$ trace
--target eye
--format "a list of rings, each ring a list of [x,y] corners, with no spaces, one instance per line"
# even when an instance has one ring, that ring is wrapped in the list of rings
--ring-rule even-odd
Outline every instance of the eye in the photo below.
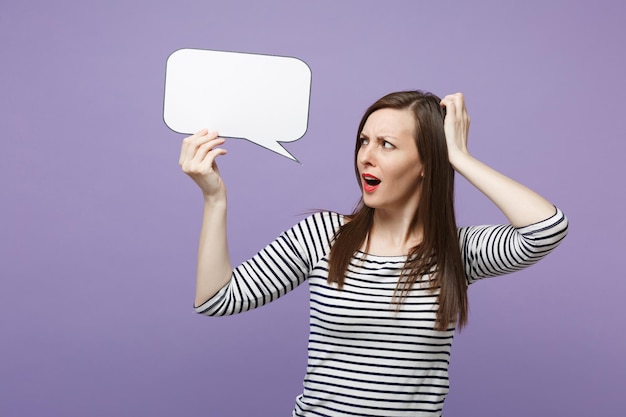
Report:
[[[359,138],[361,146],[364,146],[368,144],[369,143],[369,139],[365,137],[361,137]]]
[[[387,141],[383,141],[382,143],[382,147],[385,149],[391,149],[395,148],[395,146],[389,142]]]

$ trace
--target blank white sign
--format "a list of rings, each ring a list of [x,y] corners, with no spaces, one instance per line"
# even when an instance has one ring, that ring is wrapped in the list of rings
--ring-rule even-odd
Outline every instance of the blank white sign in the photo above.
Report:
[[[170,129],[183,134],[192,134],[204,128],[218,131],[220,136],[243,138],[291,159],[296,160],[279,142],[290,142],[300,139],[307,131],[310,98],[311,72],[307,64],[297,58],[232,52],[192,49],[181,49],[172,53],[167,60],[164,107],[164,121]]]

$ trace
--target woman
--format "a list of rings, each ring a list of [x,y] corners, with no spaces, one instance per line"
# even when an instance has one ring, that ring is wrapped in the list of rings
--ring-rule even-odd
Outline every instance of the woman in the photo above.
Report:
[[[539,261],[558,245],[567,232],[567,221],[562,212],[538,194],[474,159],[467,150],[469,121],[462,94],[448,95],[442,100],[429,93],[410,91],[389,94],[372,105],[365,113],[358,129],[355,153],[355,170],[362,193],[361,203],[350,216],[327,212],[313,214],[286,232],[251,259],[234,269],[230,265],[226,237],[226,192],[214,159],[227,152],[219,147],[225,140],[205,130],[183,140],[180,159],[181,168],[201,187],[205,203],[199,249],[195,305],[196,312],[211,315],[235,314],[269,303],[308,279],[310,291],[310,330],[307,371],[302,394],[297,397],[293,416],[440,416],[448,389],[448,368],[453,332],[467,322],[467,285],[481,278],[509,273]],[[456,170],[498,206],[512,224],[456,228],[453,206],[453,179]]]

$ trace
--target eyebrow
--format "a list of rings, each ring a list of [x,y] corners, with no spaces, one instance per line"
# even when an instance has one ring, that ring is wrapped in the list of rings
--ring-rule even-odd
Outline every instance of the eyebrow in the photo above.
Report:
[[[397,140],[397,138],[393,136],[389,135],[385,135],[381,136],[376,136],[376,138],[374,139],[383,140],[392,139]],[[367,139],[370,139],[370,137],[362,132],[361,132],[359,136],[359,137],[363,137]]]

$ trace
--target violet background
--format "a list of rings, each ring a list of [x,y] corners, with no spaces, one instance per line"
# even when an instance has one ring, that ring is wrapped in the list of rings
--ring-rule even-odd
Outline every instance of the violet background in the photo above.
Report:
[[[202,204],[200,193],[176,166],[181,137],[168,129],[162,119],[165,61],[173,50],[188,47],[299,57],[310,65],[313,75],[309,128],[303,139],[285,146],[301,161],[300,165],[246,141],[230,140],[220,166],[229,190],[229,238],[233,263],[243,261],[314,208],[350,211],[359,196],[351,165],[354,134],[360,115],[371,102],[391,90],[423,88],[441,95],[463,90],[472,119],[470,148],[475,156],[543,194],[565,211],[570,220],[570,236],[550,257],[528,270],[472,285],[470,326],[456,337],[452,358],[451,389],[444,410],[446,416],[621,416],[625,408],[626,342],[623,329],[625,284],[624,259],[624,151],[626,3],[619,1],[219,1],[3,1],[0,5],[0,187],[2,198],[0,209],[0,416],[289,416],[305,372],[308,317],[306,284],[270,306],[238,316],[214,319],[192,313],[196,245]],[[459,224],[504,222],[502,214],[461,178],[457,192]]]

